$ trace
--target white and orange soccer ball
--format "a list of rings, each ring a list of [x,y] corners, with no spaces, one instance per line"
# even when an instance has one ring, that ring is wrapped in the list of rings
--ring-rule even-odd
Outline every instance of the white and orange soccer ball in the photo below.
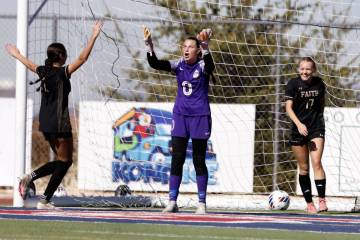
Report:
[[[287,210],[290,204],[290,198],[287,192],[280,190],[275,190],[270,194],[268,198],[269,208],[272,210]]]

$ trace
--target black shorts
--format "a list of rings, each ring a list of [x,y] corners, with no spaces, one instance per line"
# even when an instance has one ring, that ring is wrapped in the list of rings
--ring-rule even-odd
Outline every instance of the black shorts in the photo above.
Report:
[[[325,129],[317,129],[319,130],[309,131],[309,132],[308,136],[304,136],[300,134],[297,130],[292,130],[289,142],[291,146],[300,146],[307,145],[312,139],[317,138],[325,138]]]
[[[50,142],[56,139],[60,138],[69,139],[67,138],[72,138],[72,132],[61,132],[55,133],[43,132],[43,134],[46,140]]]

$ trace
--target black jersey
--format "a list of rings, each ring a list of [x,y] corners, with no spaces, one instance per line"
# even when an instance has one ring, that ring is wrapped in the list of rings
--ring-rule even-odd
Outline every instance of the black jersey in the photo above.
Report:
[[[288,82],[286,87],[285,96],[286,100],[293,100],[293,110],[296,115],[302,124],[306,125],[306,126],[309,131],[321,130],[325,129],[324,117],[323,114],[324,110],[325,94],[325,85],[321,78],[317,77],[312,77],[309,81],[304,81],[299,77],[292,79]],[[297,128],[293,122],[292,129],[297,131]]]
[[[47,76],[45,82],[47,91],[42,91],[41,103],[39,117],[40,125],[39,130],[46,133],[52,133],[71,132],[71,128],[68,105],[68,96],[71,90],[70,77],[67,66],[65,67],[54,67],[45,75]],[[39,66],[36,70],[37,74],[41,77],[45,74],[45,66]]]

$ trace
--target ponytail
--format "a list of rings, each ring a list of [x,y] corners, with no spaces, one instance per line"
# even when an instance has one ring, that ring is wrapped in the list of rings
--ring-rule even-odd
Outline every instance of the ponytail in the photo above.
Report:
[[[36,90],[37,92],[41,90],[42,93],[47,93],[50,91],[47,89],[46,82],[48,75],[48,73],[52,70],[53,64],[54,62],[49,58],[48,57],[45,61],[44,71],[38,72],[40,78],[35,81],[30,81],[30,83],[28,84],[32,85],[37,83],[40,82],[40,86],[36,88]]]

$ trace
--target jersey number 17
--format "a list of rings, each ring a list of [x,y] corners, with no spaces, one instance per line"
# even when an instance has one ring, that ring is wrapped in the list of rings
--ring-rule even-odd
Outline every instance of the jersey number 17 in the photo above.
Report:
[[[313,105],[314,104],[314,100],[315,99],[312,98],[308,99],[308,100],[306,104],[306,109],[310,109]]]

